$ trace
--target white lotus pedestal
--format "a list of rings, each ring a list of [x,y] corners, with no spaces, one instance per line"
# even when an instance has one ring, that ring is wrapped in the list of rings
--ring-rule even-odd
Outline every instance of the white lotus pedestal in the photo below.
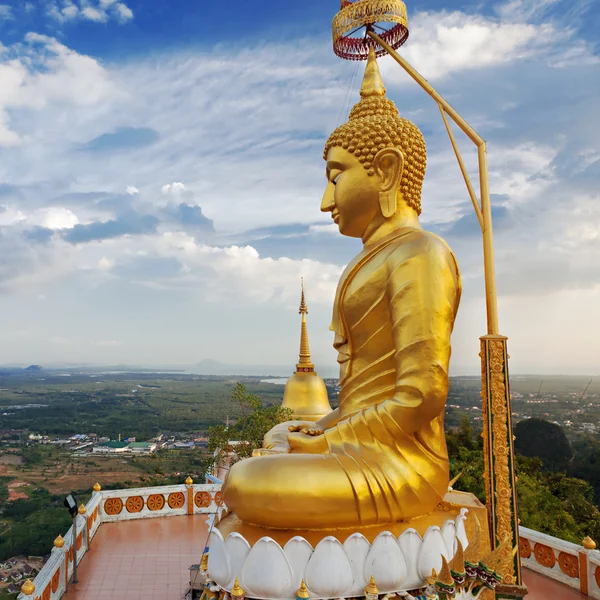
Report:
[[[291,600],[304,579],[311,599],[334,599],[364,596],[364,590],[373,575],[381,594],[421,589],[434,568],[439,574],[443,555],[449,562],[455,553],[458,539],[465,550],[473,542],[485,553],[489,551],[486,508],[471,494],[451,491],[433,513],[412,521],[355,530],[331,530],[309,531],[264,529],[241,522],[234,514],[225,515],[214,525],[209,541],[208,576],[222,590],[231,592],[237,578],[247,598],[270,600]]]

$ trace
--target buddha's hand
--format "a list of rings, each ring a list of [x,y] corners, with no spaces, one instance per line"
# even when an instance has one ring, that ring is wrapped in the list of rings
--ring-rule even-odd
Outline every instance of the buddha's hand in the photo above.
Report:
[[[305,425],[293,425],[288,427],[289,432],[292,433],[297,432],[301,433],[305,435],[314,436],[322,435],[324,432],[324,430],[319,428],[310,428]]]
[[[289,427],[297,427],[304,428],[314,426],[315,423],[297,420],[280,423],[272,428],[265,436],[263,440],[263,449],[276,451],[271,453],[285,453],[290,452],[288,441]]]
[[[328,444],[322,430],[317,429],[313,429],[311,433],[304,433],[302,430],[298,431],[292,431],[288,434],[287,439],[291,453],[325,454],[329,452]]]

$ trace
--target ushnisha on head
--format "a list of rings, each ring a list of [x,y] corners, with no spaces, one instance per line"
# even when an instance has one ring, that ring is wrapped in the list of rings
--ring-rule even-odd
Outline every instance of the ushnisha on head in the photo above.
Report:
[[[330,166],[342,162],[339,158],[346,158],[349,167],[359,163],[369,180],[360,182],[354,176],[353,187],[362,186],[362,193],[368,195],[369,188],[379,192],[380,206],[383,217],[388,218],[392,216],[401,202],[412,208],[418,216],[421,212],[421,194],[426,165],[426,147],[424,139],[418,127],[410,121],[401,117],[394,103],[387,98],[373,49],[371,49],[360,94],[362,99],[351,110],[348,122],[336,129],[329,138],[324,148],[324,157],[328,164],[328,176],[330,183],[336,185],[338,174],[333,178],[329,177],[331,170]],[[332,212],[335,220],[334,194],[328,187],[320,209]],[[358,238],[353,231],[346,233],[339,222],[341,232]]]

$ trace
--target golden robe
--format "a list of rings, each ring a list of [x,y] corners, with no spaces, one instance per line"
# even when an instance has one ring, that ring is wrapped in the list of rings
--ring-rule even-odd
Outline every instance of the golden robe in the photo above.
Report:
[[[417,229],[407,228],[397,231],[362,251],[347,267],[338,285],[332,326],[340,367],[339,421],[320,436],[307,438],[300,451],[293,447],[290,454],[275,454],[248,459],[233,465],[224,487],[224,502],[242,520],[261,526],[285,529],[337,528],[391,523],[424,515],[435,509],[447,491],[450,476],[444,430],[444,411],[449,383],[450,338],[461,295],[460,275],[455,258],[445,242],[433,234]],[[279,436],[285,429],[279,425]]]

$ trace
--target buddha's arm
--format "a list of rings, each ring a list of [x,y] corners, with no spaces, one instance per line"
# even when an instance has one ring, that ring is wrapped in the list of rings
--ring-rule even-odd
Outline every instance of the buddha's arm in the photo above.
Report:
[[[448,371],[451,349],[450,340],[461,292],[460,278],[455,260],[450,250],[440,242],[431,243],[427,251],[403,260],[396,260],[393,253],[388,260],[390,271],[388,282],[388,292],[395,347],[396,384],[393,398],[368,409],[384,421],[389,418],[406,433],[414,433],[443,412],[449,387]]]
[[[333,446],[347,445],[352,438],[359,443],[365,427],[377,429],[383,423],[394,424],[407,434],[412,434],[443,412],[448,390],[448,369],[450,354],[450,336],[461,291],[459,275],[453,256],[445,246],[435,243],[424,252],[408,257],[391,254],[388,260],[389,268],[388,293],[395,348],[396,381],[393,397],[362,410],[326,430],[323,436],[311,437],[291,434],[288,439],[293,452],[323,453]]]

